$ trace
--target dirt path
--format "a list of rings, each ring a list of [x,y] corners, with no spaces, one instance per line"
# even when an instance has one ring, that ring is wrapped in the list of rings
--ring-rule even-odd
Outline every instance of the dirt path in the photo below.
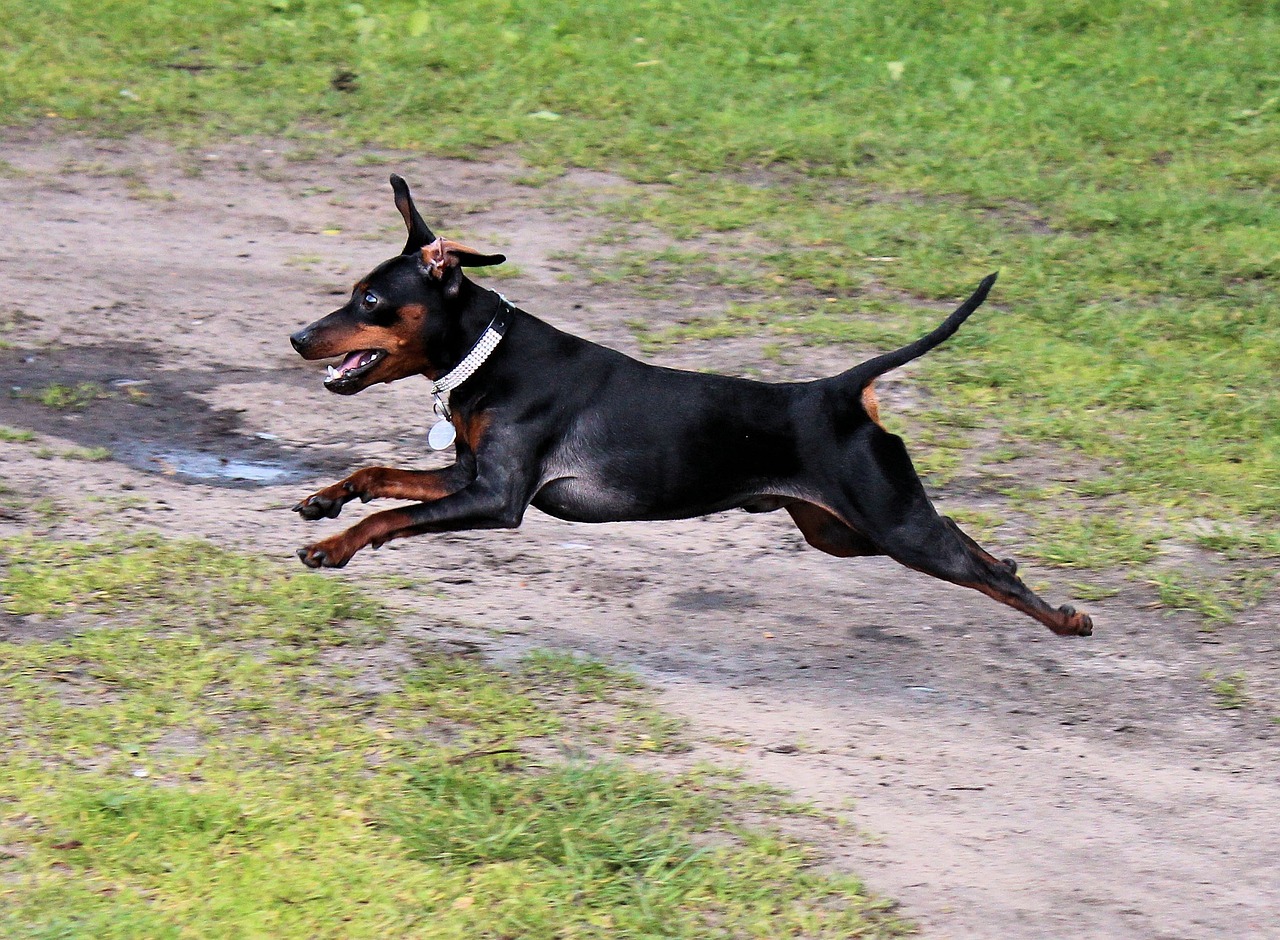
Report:
[[[1272,937],[1280,935],[1278,728],[1263,711],[1216,709],[1202,672],[1239,663],[1272,677],[1280,663],[1274,602],[1215,635],[1186,619],[1139,608],[1136,587],[1090,607],[1100,627],[1090,641],[1062,641],[993,602],[880,561],[841,562],[808,550],[784,518],[736,514],[658,525],[574,526],[531,513],[522,530],[414,540],[361,556],[341,575],[376,586],[404,611],[405,628],[510,657],[536,645],[580,650],[634,667],[661,689],[667,707],[693,721],[695,752],[656,762],[659,767],[708,758],[788,788],[853,822],[829,852],[918,919],[926,937]],[[187,156],[136,142],[75,141],[34,135],[0,141],[0,312],[7,386],[21,390],[0,400],[0,425],[36,429],[35,441],[0,443],[4,484],[0,530],[62,534],[145,526],[281,558],[334,522],[307,527],[286,510],[301,495],[365,462],[428,467],[424,389],[407,382],[343,400],[322,391],[319,370],[292,355],[286,334],[336,304],[356,276],[397,249],[402,232],[385,183],[388,168],[355,158],[292,161],[268,143]],[[443,233],[510,255],[521,275],[496,284],[516,302],[566,328],[633,352],[627,319],[658,315],[651,302],[585,283],[561,257],[602,227],[579,207],[626,184],[596,174],[576,174],[540,190],[518,185],[520,166],[397,159],[428,219]],[[802,351],[781,367],[749,340],[713,346],[688,345],[663,356],[664,363],[793,378],[808,378],[855,359],[852,350]],[[27,396],[53,385],[75,388],[94,398],[79,409],[53,409]],[[1070,579],[1061,572],[1029,571],[1060,601]],[[63,456],[93,445],[109,447],[117,459],[95,462]],[[0,632],[37,629],[11,617]]]

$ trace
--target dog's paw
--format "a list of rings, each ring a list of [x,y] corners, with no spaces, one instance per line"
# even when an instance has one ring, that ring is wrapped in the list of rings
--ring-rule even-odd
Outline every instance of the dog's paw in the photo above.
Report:
[[[340,553],[321,543],[299,549],[296,553],[303,564],[310,568],[343,568],[349,560],[350,556],[343,557]]]
[[[1063,621],[1061,628],[1055,628],[1053,632],[1065,636],[1091,636],[1093,632],[1093,622],[1090,615],[1078,612],[1072,605],[1067,604],[1058,608],[1058,612],[1062,615]]]
[[[336,487],[329,487],[301,501],[292,507],[292,511],[297,512],[304,520],[313,521],[323,518],[337,518],[340,514],[345,503],[351,499],[352,495],[344,490],[335,491]]]

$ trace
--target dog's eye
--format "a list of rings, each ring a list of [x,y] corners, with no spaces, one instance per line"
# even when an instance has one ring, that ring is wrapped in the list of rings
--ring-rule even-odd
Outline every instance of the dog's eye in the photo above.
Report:
[[[378,303],[379,298],[370,292],[366,292],[362,299],[365,306],[372,307]]]

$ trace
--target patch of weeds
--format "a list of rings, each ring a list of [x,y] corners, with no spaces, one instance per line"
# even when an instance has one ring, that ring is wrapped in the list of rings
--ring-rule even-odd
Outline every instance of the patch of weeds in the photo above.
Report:
[[[587,704],[604,706],[603,712],[588,712],[582,719],[585,726],[616,751],[627,754],[647,752],[674,753],[688,750],[685,722],[653,706],[649,692],[634,676],[594,659],[556,651],[538,650],[526,655],[521,664],[523,672],[542,689],[551,691],[556,697],[578,705]]]
[[[1271,529],[1263,530],[1257,527],[1236,525],[1231,527],[1218,526],[1209,532],[1198,533],[1195,537],[1196,544],[1202,547],[1222,554],[1231,561],[1243,558],[1280,558],[1280,529]]]
[[[921,449],[912,455],[912,460],[920,475],[928,479],[931,484],[944,485],[952,480],[960,469],[964,459],[961,451],[943,448]]]
[[[68,175],[84,175],[101,178],[118,178],[128,180],[138,179],[140,173],[139,168],[132,166],[115,166],[103,160],[87,161],[68,159],[62,163],[62,172]]]
[[[334,628],[335,622],[359,626],[354,635],[366,635],[386,622],[381,610],[341,580],[307,576],[308,572],[286,573],[275,565],[226,551],[209,543],[194,540],[177,542],[150,535],[136,535],[108,541],[81,543],[19,537],[0,540],[0,557],[6,565],[0,588],[5,610],[12,614],[53,616],[76,612],[124,612],[153,624],[179,623],[218,629],[237,628],[248,634],[267,633],[287,642],[347,642],[351,635]]]
[[[1161,606],[1167,609],[1194,612],[1210,623],[1227,624],[1233,622],[1236,606],[1223,598],[1213,586],[1190,576],[1185,572],[1171,571],[1154,574],[1149,581],[1156,587]]]
[[[1238,710],[1244,708],[1250,700],[1245,688],[1246,677],[1243,671],[1238,671],[1229,676],[1219,677],[1215,670],[1209,669],[1202,674],[1202,679],[1209,683],[1217,707],[1226,710]]]
[[[928,423],[936,426],[972,430],[984,427],[988,420],[983,415],[972,409],[935,410],[922,413],[918,416]]]
[[[34,399],[47,407],[57,410],[81,410],[94,401],[110,395],[103,387],[93,382],[83,382],[73,386],[56,383],[41,390],[33,395]]]
[[[1275,586],[1277,579],[1280,575],[1274,568],[1249,568],[1229,576],[1227,581],[1238,593],[1242,607],[1253,605],[1261,602]]]
[[[820,809],[813,802],[796,800],[792,792],[765,782],[748,780],[746,773],[739,768],[724,767],[704,761],[700,761],[684,774],[684,778],[702,790],[723,794],[727,797],[741,797],[771,813],[786,816],[806,816],[836,822],[837,818]],[[803,741],[796,747],[803,750]]]
[[[366,580],[380,585],[388,591],[398,591],[411,590],[425,592],[433,590],[430,581],[399,574],[377,574],[370,576],[366,576]]]
[[[1237,613],[1261,601],[1274,584],[1275,572],[1264,569],[1247,569],[1214,579],[1208,578],[1196,571],[1178,570],[1155,572],[1150,577],[1150,583],[1156,587],[1161,605],[1168,609],[1194,612],[1210,624],[1228,624],[1233,622]]]
[[[633,675],[616,669],[600,661],[572,653],[548,650],[534,650],[521,659],[522,671],[542,684],[553,684],[557,687],[570,689],[574,695],[597,701],[609,700],[621,691],[632,691],[644,687]]]
[[[624,702],[619,717],[618,729],[613,740],[613,746],[619,753],[682,753],[691,749],[687,739],[687,722],[647,703],[632,701]]]
[[[114,454],[109,448],[99,446],[86,448],[75,448],[62,452],[60,456],[66,459],[93,462],[100,462],[110,460]]]
[[[961,507],[947,507],[946,514],[950,516],[977,540],[983,542],[994,538],[997,529],[1004,525],[1007,520],[998,514],[984,510]]]
[[[31,442],[35,437],[34,432],[26,429],[16,429],[0,426],[0,442]]]
[[[754,335],[778,313],[778,304],[765,302],[757,304],[729,303],[722,314],[693,316],[676,323],[667,323],[651,320],[632,320],[627,324],[644,350],[651,352],[683,342],[712,340]]]
[[[317,161],[322,155],[322,150],[316,146],[300,145],[284,151],[281,155],[284,160],[294,163],[307,163]],[[317,192],[330,192],[332,188],[316,187]],[[303,195],[309,194],[304,191]]]
[[[1073,597],[1082,601],[1099,601],[1116,596],[1120,593],[1120,589],[1082,582],[1070,582],[1069,587]]]
[[[563,936],[571,924],[588,935],[698,937],[716,934],[747,937],[848,936],[873,928],[853,882],[821,879],[806,871],[809,863],[804,847],[776,836],[722,825],[727,805],[716,798],[614,765],[568,765],[499,776],[426,763],[411,771],[405,795],[385,811],[386,826],[402,840],[411,858],[469,868],[473,875],[452,907],[464,910],[482,906],[498,913],[495,934],[528,937]],[[525,885],[516,902],[496,908],[491,897],[508,894],[516,885]]]
[[[508,263],[498,266],[492,266],[485,269],[476,276],[482,277],[486,280],[511,280],[520,278],[525,275],[525,271],[519,265]]]
[[[970,437],[956,433],[944,425],[925,425],[913,429],[913,460],[920,472],[932,478],[931,482],[941,484],[950,481],[965,462],[965,453],[975,445]]]
[[[704,743],[716,747],[738,752],[746,751],[751,745],[750,742],[742,738],[727,736],[711,736],[704,739]]]
[[[512,184],[534,188],[540,188],[564,176],[566,171],[562,166],[549,165],[547,166],[532,167],[511,178]]]
[[[1117,515],[1046,515],[1039,517],[1032,532],[1032,539],[1025,551],[1030,555],[1048,564],[1071,568],[1098,569],[1117,567],[1134,568],[1155,557],[1159,538],[1128,517]]]
[[[324,263],[326,259],[317,255],[297,255],[286,258],[284,263],[288,266],[305,270],[311,270],[314,266],[319,265]]]
[[[1022,448],[1007,446],[1001,446],[991,450],[987,451],[982,455],[985,462],[992,463],[1006,463],[1027,456],[1028,451]]]
[[[65,509],[53,499],[45,497],[32,503],[29,508],[41,522],[50,523],[58,521],[66,515]]]
[[[592,257],[581,263],[589,280],[596,284],[625,284],[641,296],[668,296],[673,286],[689,281],[718,286],[744,285],[754,283],[753,279],[743,273],[741,263],[734,260],[727,261],[704,251],[671,246],[657,251],[623,250],[611,255]]]
[[[126,190],[131,198],[142,201],[161,202],[175,202],[177,198],[173,191],[153,189],[140,180],[131,179],[126,181]]]

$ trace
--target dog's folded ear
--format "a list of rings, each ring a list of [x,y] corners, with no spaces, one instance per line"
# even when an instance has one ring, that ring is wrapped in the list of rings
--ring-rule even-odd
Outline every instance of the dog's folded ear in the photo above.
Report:
[[[498,265],[506,261],[505,254],[485,254],[462,244],[446,239],[437,239],[430,248],[439,245],[438,252],[446,257],[446,264],[455,264],[462,267],[481,267]],[[424,260],[427,253],[424,249]]]
[[[429,243],[435,241],[436,237],[422,218],[415,206],[407,184],[403,178],[393,173],[389,178],[393,189],[395,205],[404,219],[408,233],[408,238],[402,254],[409,255],[417,252]]]
[[[505,256],[501,254],[484,254],[454,241],[438,238],[421,249],[421,257],[427,275],[443,282],[447,296],[455,296],[460,288],[462,267],[480,267],[496,265],[505,261]]]

